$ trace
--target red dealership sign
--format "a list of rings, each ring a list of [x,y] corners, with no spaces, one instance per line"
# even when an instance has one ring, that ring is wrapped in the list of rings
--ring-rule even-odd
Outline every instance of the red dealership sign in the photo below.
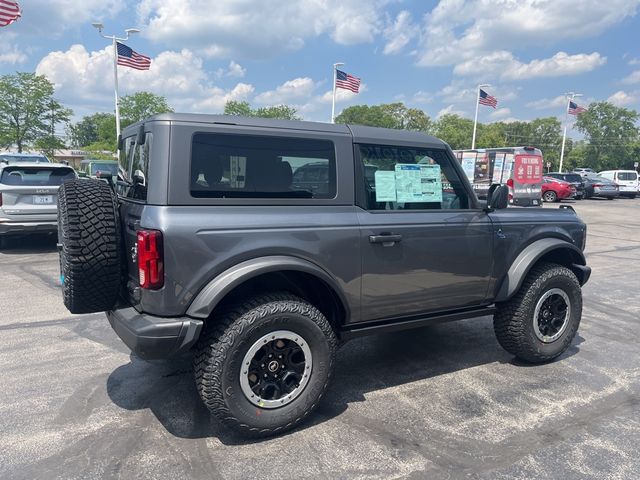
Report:
[[[543,160],[541,156],[533,155],[515,155],[515,162],[513,172],[514,180],[521,184],[534,184],[541,183],[543,174]]]

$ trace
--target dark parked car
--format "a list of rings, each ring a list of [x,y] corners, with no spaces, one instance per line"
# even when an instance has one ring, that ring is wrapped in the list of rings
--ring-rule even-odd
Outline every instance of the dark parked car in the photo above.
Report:
[[[565,173],[555,172],[550,172],[545,176],[556,178],[564,181],[569,183],[574,186],[576,190],[575,199],[581,199],[585,197],[584,177],[578,173],[569,172]]]
[[[546,362],[561,355],[570,345],[581,321],[582,287],[591,274],[583,253],[587,228],[572,209],[508,209],[508,186],[492,185],[486,202],[479,202],[459,162],[445,143],[423,133],[358,126],[207,115],[163,114],[125,128],[121,142],[121,161],[131,181],[118,182],[116,196],[109,183],[90,179],[64,183],[60,195],[60,248],[63,302],[74,313],[105,311],[114,330],[137,355],[151,359],[186,353],[193,354],[196,385],[204,404],[225,424],[249,436],[272,435],[295,427],[317,407],[330,381],[339,343],[355,337],[429,325],[439,322],[492,315],[498,341],[507,351],[528,362]]]
[[[606,178],[597,176],[584,176],[585,188],[585,198],[590,198],[594,197],[605,198],[611,200],[620,196],[619,186],[614,182]]]

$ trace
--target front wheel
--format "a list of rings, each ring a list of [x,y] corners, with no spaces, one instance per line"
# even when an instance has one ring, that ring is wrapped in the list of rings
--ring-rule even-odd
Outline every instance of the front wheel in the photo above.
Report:
[[[316,408],[328,385],[332,372],[337,343],[335,335],[329,323],[322,313],[313,306],[288,292],[255,297],[229,310],[218,318],[211,318],[199,343],[195,361],[195,372],[197,388],[203,401],[212,413],[225,425],[247,436],[258,437],[272,435],[295,427]]]
[[[543,195],[543,200],[546,202],[556,202],[558,198],[556,193],[554,191],[548,190]]]
[[[564,266],[548,263],[543,263],[532,268],[517,294],[511,299],[497,306],[498,310],[494,317],[494,328],[498,341],[504,349],[521,359],[533,363],[546,362],[562,354],[570,345],[577,331],[581,319],[582,305],[581,287],[574,273]]]

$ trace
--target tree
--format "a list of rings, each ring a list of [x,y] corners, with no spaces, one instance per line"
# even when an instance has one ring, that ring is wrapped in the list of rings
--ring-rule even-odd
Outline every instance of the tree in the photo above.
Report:
[[[56,125],[60,123],[67,125],[69,124],[70,118],[73,114],[72,110],[66,108],[52,98],[49,102],[48,106],[48,110],[46,114],[49,125],[48,134],[36,140],[35,147],[50,158],[53,158],[56,150],[62,149],[66,147],[65,143],[60,138],[56,136],[55,131]]]
[[[261,107],[257,109],[252,109],[249,103],[245,101],[235,101],[231,100],[226,102],[224,110],[224,115],[230,115],[250,117],[256,117],[280,119],[291,120],[298,120],[301,118],[297,116],[297,110],[293,107],[286,105],[281,105],[266,107]]]
[[[472,139],[473,127],[473,121],[462,117],[456,114],[444,114],[435,124],[435,135],[450,145],[452,149],[461,149],[470,148]]]
[[[56,124],[67,120],[71,112],[62,108],[59,103],[54,100],[54,85],[43,76],[32,73],[19,72],[13,75],[6,75],[0,76],[0,143],[4,146],[16,145],[18,152],[22,152],[23,148],[34,144],[37,140],[50,134],[52,125],[54,129]],[[49,117],[52,105],[54,106],[54,114]]]
[[[104,150],[115,151],[117,147],[115,114],[106,113],[95,113],[95,114],[83,117],[80,121],[69,127],[69,134],[71,138],[71,145],[77,148],[94,151],[100,151]]]
[[[608,102],[595,102],[590,104],[587,111],[579,115],[575,125],[577,129],[583,133],[588,141],[584,166],[600,170],[622,168],[632,168],[634,159],[634,145],[639,141],[640,131],[636,124],[640,116],[637,111],[615,106]]]
[[[168,105],[165,97],[144,91],[140,91],[131,95],[123,96],[119,101],[121,122],[123,128],[131,124],[145,119],[155,114],[168,113],[175,111]]]
[[[335,119],[335,123],[353,124],[380,127],[428,132],[432,131],[432,122],[425,112],[419,109],[406,107],[402,102],[376,105],[371,106],[365,105],[357,105],[345,108]]]

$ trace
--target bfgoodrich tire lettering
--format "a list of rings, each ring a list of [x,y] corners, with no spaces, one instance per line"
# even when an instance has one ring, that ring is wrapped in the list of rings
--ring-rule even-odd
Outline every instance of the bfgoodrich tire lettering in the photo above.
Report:
[[[548,361],[562,354],[570,345],[578,329],[581,317],[582,307],[582,297],[580,284],[572,271],[565,267],[556,264],[544,263],[532,268],[516,295],[508,301],[497,305],[498,310],[494,317],[494,329],[500,345],[506,350],[521,359],[529,362],[536,363]],[[536,307],[540,299],[550,290],[563,292],[570,303],[569,313],[561,335],[551,342],[545,342],[537,335],[534,327]]]
[[[195,360],[195,373],[197,389],[204,403],[221,422],[242,434],[255,437],[272,435],[295,427],[316,408],[328,385],[332,373],[337,341],[329,322],[315,307],[297,297],[287,293],[278,293],[256,297],[236,306],[210,319],[198,344]],[[295,399],[279,408],[262,408],[250,402],[240,386],[240,376],[243,372],[243,359],[253,344],[268,333],[284,330],[294,332],[306,340],[313,357],[313,367],[310,378],[304,389]]]
[[[117,207],[117,200],[109,185],[103,181],[88,179],[79,179],[63,183],[59,190],[58,203],[58,235],[61,246],[60,255],[61,283],[64,303],[71,313],[77,314],[98,312],[112,309],[116,303],[120,289],[122,272],[122,242]]]

